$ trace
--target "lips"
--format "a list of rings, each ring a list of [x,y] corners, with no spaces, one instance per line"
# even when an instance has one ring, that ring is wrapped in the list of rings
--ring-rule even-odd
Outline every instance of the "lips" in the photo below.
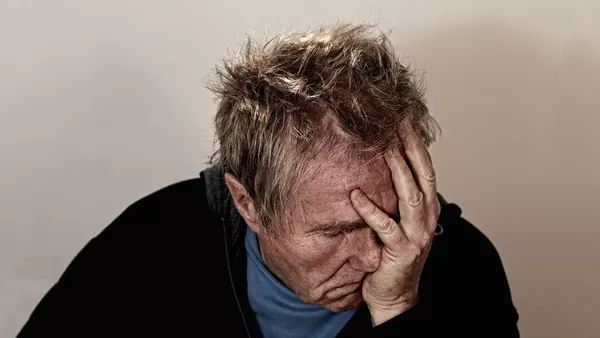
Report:
[[[362,280],[359,280],[361,281],[347,283],[340,286],[338,288],[351,286],[356,287],[356,286],[360,286],[361,283],[362,285]]]
[[[332,289],[325,294],[326,298],[334,300],[337,299],[344,297],[354,292],[361,287],[362,283],[362,279],[361,281],[344,284],[340,286],[336,287]]]
[[[349,292],[351,292],[355,290],[362,285],[363,279],[364,281],[364,276],[359,279],[352,282],[349,282],[335,288],[333,290],[341,288],[346,289],[350,289],[353,290]]]

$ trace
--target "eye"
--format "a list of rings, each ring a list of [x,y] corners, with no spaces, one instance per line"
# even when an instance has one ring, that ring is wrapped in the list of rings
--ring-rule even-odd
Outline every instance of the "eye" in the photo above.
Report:
[[[329,238],[335,238],[340,236],[344,234],[344,232],[336,230],[332,230],[334,231],[330,231],[324,232],[324,235]]]

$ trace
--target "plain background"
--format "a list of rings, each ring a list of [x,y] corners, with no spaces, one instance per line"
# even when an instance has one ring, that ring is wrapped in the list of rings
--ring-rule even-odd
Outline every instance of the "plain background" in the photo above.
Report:
[[[600,158],[596,144],[600,139],[600,5],[597,1],[517,0],[475,1],[326,0],[280,1],[162,1],[0,0],[0,337],[13,337],[42,296],[56,280],[77,252],[133,201],[165,185],[198,175],[212,149],[214,101],[202,83],[216,62],[236,47],[249,30],[257,36],[339,20],[379,23],[383,29],[392,30],[392,41],[406,62],[427,73],[429,107],[444,131],[432,150],[442,192],[446,198],[461,205],[466,216],[492,239],[502,256],[519,313],[522,337],[600,337],[597,315],[600,311],[599,230]]]

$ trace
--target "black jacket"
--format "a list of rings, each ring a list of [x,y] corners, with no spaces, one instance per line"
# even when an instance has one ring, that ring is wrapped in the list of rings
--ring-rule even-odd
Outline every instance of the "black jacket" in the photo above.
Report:
[[[201,173],[200,178],[177,183],[152,194],[133,204],[79,252],[58,281],[42,299],[19,334],[19,338],[38,337],[260,337],[255,318],[248,304],[245,271],[244,228],[229,196],[220,171],[214,166]],[[439,222],[445,231],[436,237],[421,278],[419,303],[406,312],[373,329],[367,308],[363,305],[337,337],[518,337],[517,322],[518,316],[512,302],[508,284],[498,253],[488,239],[472,225],[460,217],[461,210],[456,205],[444,203]]]

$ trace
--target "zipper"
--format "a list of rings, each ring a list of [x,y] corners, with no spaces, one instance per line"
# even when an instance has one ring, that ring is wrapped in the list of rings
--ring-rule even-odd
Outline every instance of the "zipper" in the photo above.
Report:
[[[227,230],[225,225],[225,221],[223,217],[221,217],[222,224],[223,230],[225,247],[225,251],[228,271],[231,285],[239,312],[242,318],[243,322],[248,338],[251,338],[247,323],[243,312],[241,306],[235,287],[232,271],[229,258],[229,251],[227,239]]]

